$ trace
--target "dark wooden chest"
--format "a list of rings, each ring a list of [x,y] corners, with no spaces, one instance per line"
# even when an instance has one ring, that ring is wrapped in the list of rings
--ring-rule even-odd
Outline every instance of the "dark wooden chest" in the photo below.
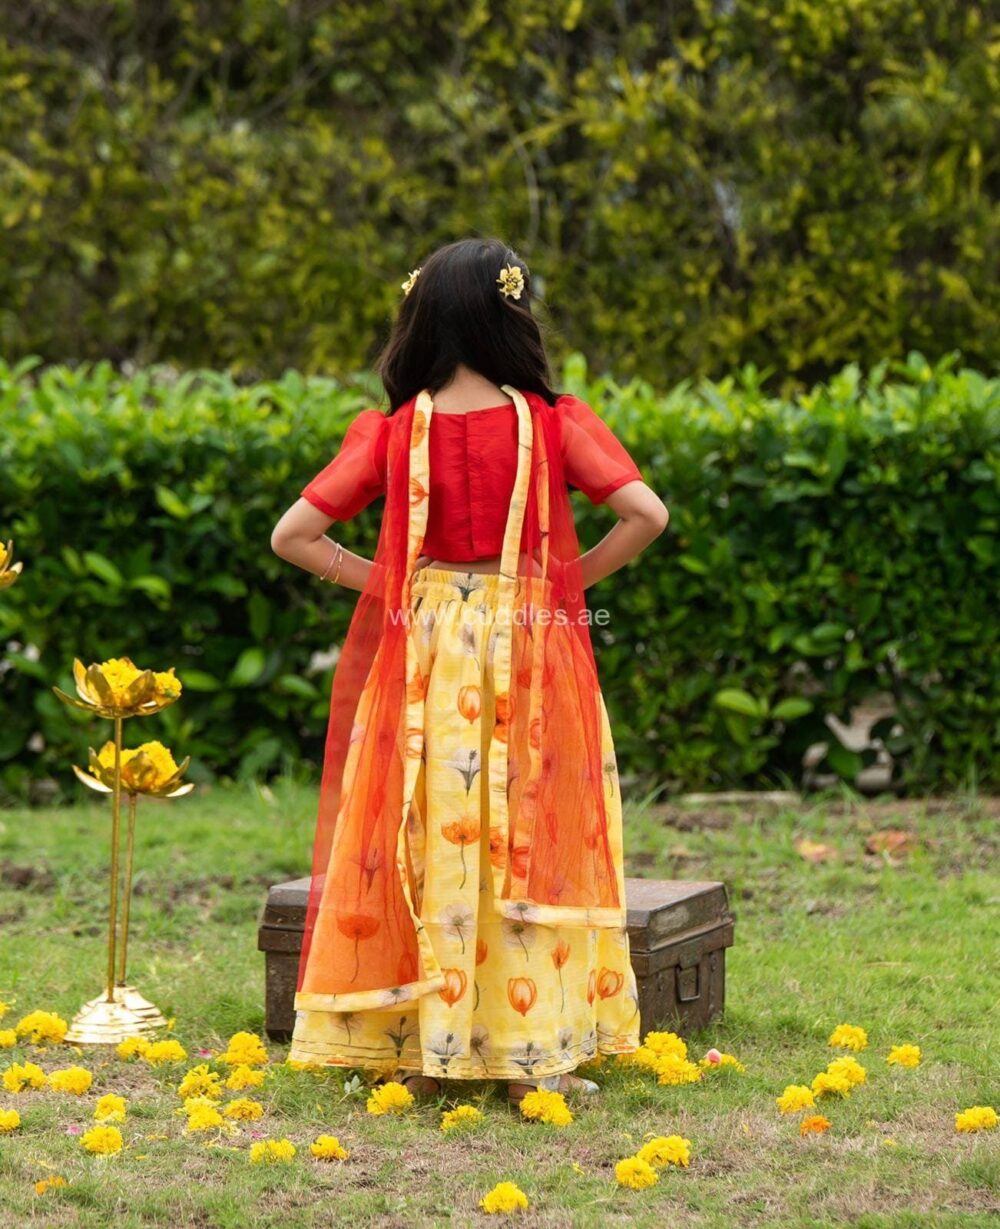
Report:
[[[655,1029],[672,1029],[680,1033],[700,1027],[722,1012],[724,1005],[725,949],[733,944],[735,917],[729,908],[725,885],[712,881],[662,881],[626,878],[627,926],[632,964],[637,977],[642,1034]],[[294,1023],[294,1000],[309,884],[308,877],[271,886],[258,930],[258,950],[265,952],[266,1031],[273,1040],[290,1040]]]

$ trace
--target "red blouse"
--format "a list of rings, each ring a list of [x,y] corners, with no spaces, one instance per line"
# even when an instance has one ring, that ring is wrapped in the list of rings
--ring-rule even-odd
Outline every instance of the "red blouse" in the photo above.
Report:
[[[423,552],[434,560],[467,561],[499,555],[515,478],[517,454],[517,412],[513,403],[460,413],[432,412],[429,437],[430,496]],[[375,408],[361,411],[347,428],[340,450],[330,463],[301,490],[301,496],[334,520],[349,520],[385,491],[388,416]],[[586,402],[565,394],[555,404],[562,409],[562,447],[565,475],[570,489],[581,489],[596,506],[627,481],[643,481],[642,474],[628,452]]]

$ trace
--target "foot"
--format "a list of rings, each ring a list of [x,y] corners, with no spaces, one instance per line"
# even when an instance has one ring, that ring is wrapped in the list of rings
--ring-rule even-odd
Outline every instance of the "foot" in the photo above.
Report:
[[[508,1101],[513,1104],[519,1104],[525,1094],[540,1087],[565,1094],[574,1092],[590,1095],[599,1091],[599,1086],[594,1081],[568,1073],[553,1077],[547,1077],[535,1082],[508,1082]]]
[[[440,1095],[443,1091],[442,1083],[437,1078],[417,1073],[402,1078],[401,1082],[413,1095],[435,1097]]]

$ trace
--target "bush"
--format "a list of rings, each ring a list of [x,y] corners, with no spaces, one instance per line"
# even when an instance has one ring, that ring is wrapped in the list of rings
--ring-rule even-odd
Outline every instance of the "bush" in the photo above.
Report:
[[[828,739],[830,767],[850,779],[860,764],[823,723],[878,693],[891,694],[897,715],[882,727],[903,782],[915,790],[997,781],[996,742],[1000,715],[995,608],[1000,568],[1000,383],[946,358],[932,368],[916,353],[903,365],[880,364],[864,378],[853,365],[791,402],[766,396],[753,366],[719,383],[680,384],[664,396],[640,380],[589,379],[580,355],[568,362],[563,385],[599,409],[673,511],[670,529],[640,558],[589,594],[612,618],[593,634],[622,772],[644,782],[699,788],[798,780],[804,747]],[[269,531],[304,483],[329,460],[351,416],[374,401],[368,387],[295,374],[241,388],[226,374],[149,369],[126,379],[103,363],[77,369],[0,366],[0,536],[14,536],[26,572],[0,599],[1,664],[0,785],[16,796],[44,775],[69,783],[68,763],[108,733],[61,706],[48,685],[71,686],[70,663],[128,653],[140,664],[176,667],[186,686],[183,702],[127,731],[134,741],[156,736],[195,758],[196,773],[264,774],[290,763],[315,768],[322,753],[332,658],[349,622],[355,595],[322,586],[270,553]],[[352,549],[373,553],[382,499],[335,533]],[[584,548],[606,532],[613,517],[574,494]]]

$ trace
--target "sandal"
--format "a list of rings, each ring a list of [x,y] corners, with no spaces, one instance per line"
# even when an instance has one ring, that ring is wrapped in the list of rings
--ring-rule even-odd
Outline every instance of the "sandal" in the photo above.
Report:
[[[591,1095],[599,1091],[599,1085],[594,1081],[568,1073],[551,1077],[545,1077],[536,1081],[508,1082],[508,1102],[512,1105],[518,1105],[526,1093],[541,1088],[566,1094],[574,1092]]]
[[[418,1096],[439,1097],[443,1092],[443,1084],[438,1078],[418,1073],[412,1073],[401,1078],[399,1082],[413,1094]]]

